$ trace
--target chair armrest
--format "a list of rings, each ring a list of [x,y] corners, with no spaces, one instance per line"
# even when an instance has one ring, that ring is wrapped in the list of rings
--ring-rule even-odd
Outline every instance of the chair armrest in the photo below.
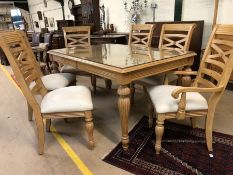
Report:
[[[178,109],[176,116],[178,120],[183,120],[185,118],[186,114],[185,107],[186,109],[186,92],[197,92],[210,93],[214,93],[222,91],[224,88],[225,87],[208,88],[191,87],[180,87],[178,88],[174,90],[173,90],[172,94],[171,94],[173,98],[177,99],[179,96],[180,93],[181,95],[181,97],[179,102]]]
[[[174,90],[173,90],[172,94],[171,94],[173,98],[177,99],[178,98],[180,93],[193,92],[197,92],[210,93],[214,93],[222,91],[225,88],[223,87],[207,88],[191,87],[180,87],[178,88]]]

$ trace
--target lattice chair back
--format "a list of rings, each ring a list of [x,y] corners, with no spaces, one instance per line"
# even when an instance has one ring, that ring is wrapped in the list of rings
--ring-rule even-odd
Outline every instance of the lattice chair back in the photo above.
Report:
[[[152,36],[155,25],[151,24],[133,24],[131,28],[131,30],[129,38],[129,45],[140,46],[145,46],[149,47],[151,46]]]
[[[193,86],[200,87],[213,88],[218,87],[222,87],[222,93],[226,87],[232,72],[233,68],[233,25],[216,25],[216,26],[213,31],[202,59],[202,61],[200,65],[199,71]]]
[[[91,45],[90,37],[91,27],[89,26],[75,26],[73,27],[63,27],[64,38],[65,42],[65,47],[68,49],[75,49],[77,47],[81,47],[79,46],[86,47]]]
[[[11,31],[13,32],[8,32],[0,33],[0,41],[1,39],[0,45],[9,61],[11,66],[14,73],[22,91],[28,102],[34,109],[32,110],[40,111],[40,106],[33,95],[38,94],[44,96],[47,94],[47,90],[42,82],[41,78],[42,74],[38,65],[36,61],[36,59],[28,41],[24,39],[23,33],[20,31]]]
[[[194,28],[195,28],[195,24],[164,24],[161,31],[159,46],[160,49],[174,49],[178,51],[188,51],[189,49],[190,43]]]

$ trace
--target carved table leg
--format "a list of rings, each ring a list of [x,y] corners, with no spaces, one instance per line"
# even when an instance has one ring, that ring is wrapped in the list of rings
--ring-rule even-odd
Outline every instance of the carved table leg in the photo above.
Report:
[[[126,85],[121,85],[120,87],[119,85],[118,91],[117,91],[119,95],[118,104],[119,111],[121,123],[122,133],[122,145],[124,150],[127,150],[129,145],[128,128],[128,120],[130,109],[130,88]]]

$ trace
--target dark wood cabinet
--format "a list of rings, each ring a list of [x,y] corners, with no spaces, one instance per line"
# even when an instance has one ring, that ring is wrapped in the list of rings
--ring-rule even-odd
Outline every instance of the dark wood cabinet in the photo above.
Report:
[[[194,60],[194,63],[192,67],[193,70],[198,70],[200,63],[200,59],[202,47],[202,41],[203,33],[204,21],[203,20],[199,21],[182,21],[164,22],[145,22],[148,24],[154,24],[156,25],[153,33],[152,46],[153,47],[158,47],[159,43],[160,35],[162,27],[163,24],[167,24],[174,23],[174,24],[179,23],[195,23],[196,25],[195,30],[194,28],[193,34],[190,45],[190,51],[193,51],[198,54],[197,55]]]
[[[62,30],[62,27],[74,26],[74,21],[72,20],[57,20],[57,26],[58,30]]]
[[[92,32],[99,31],[100,27],[100,17],[99,4],[99,0],[81,0],[81,4],[77,5],[76,4],[72,10],[72,12],[74,16],[75,20],[75,24],[76,26],[81,25],[88,25],[92,26]]]

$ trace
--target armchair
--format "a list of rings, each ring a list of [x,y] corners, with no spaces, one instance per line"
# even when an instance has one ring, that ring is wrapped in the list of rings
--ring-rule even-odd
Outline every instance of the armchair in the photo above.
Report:
[[[212,129],[215,109],[225,89],[231,74],[233,67],[233,25],[216,25],[211,35],[201,63],[195,80],[191,87],[185,87],[166,85],[155,86],[147,88],[151,101],[151,108],[156,110],[156,125],[155,129],[156,137],[155,149],[157,154],[159,154],[162,148],[161,144],[164,131],[164,120],[174,118],[180,120],[190,117],[192,118],[199,117],[206,117],[206,122],[205,126],[207,147],[211,157],[213,157],[212,136]],[[211,95],[207,101],[200,93],[210,93]],[[151,124],[154,113],[152,109],[149,115],[149,123]],[[189,73],[185,75],[196,74],[196,72]],[[184,73],[179,71],[176,73]]]

